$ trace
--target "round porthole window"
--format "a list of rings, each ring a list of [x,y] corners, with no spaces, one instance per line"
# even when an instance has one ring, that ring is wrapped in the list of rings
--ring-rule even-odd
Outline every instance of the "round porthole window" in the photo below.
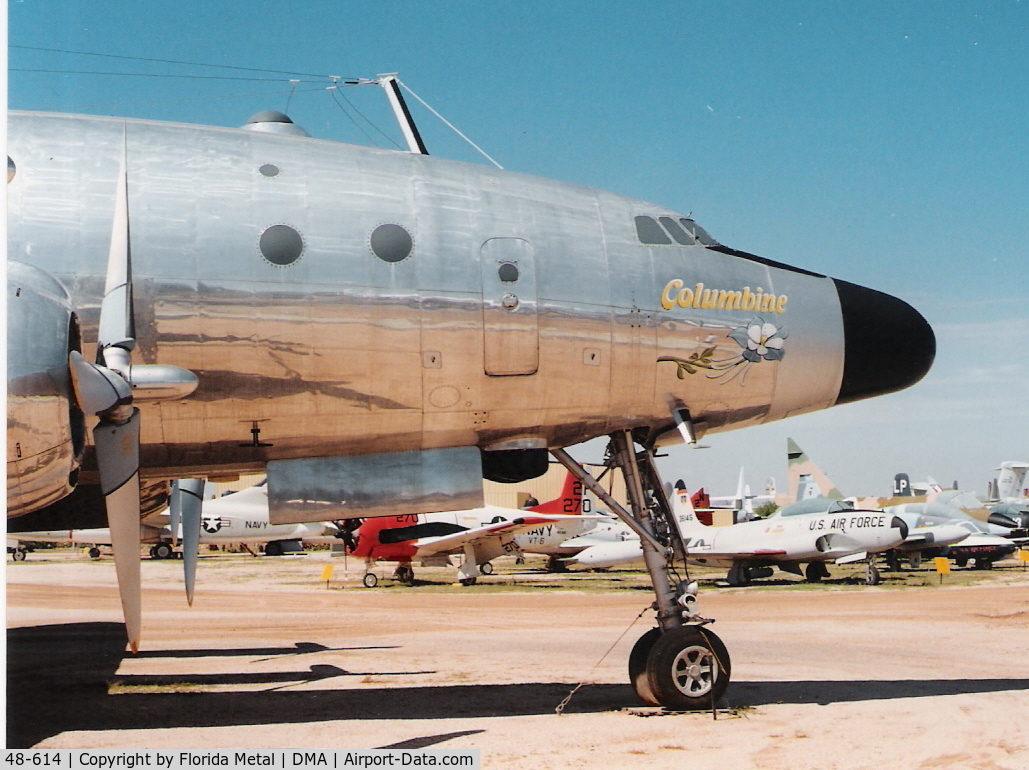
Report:
[[[276,165],[272,164],[264,164],[259,167],[259,171],[263,176],[268,177],[275,177],[280,173],[280,169]]]
[[[513,263],[502,263],[499,267],[498,272],[498,276],[501,281],[505,283],[515,283],[519,278],[519,271],[517,266]]]
[[[370,236],[370,247],[375,256],[386,262],[393,263],[402,261],[411,254],[413,246],[413,239],[406,229],[396,224],[389,223],[377,226]]]
[[[278,224],[266,228],[260,236],[259,245],[260,250],[265,259],[277,266],[287,266],[297,261],[302,254],[304,247],[303,239],[300,233],[290,225]]]

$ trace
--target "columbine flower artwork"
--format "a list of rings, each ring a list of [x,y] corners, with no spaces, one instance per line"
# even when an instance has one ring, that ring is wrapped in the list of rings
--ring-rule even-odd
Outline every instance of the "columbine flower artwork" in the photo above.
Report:
[[[756,364],[762,360],[776,361],[782,359],[784,342],[787,335],[783,330],[771,323],[758,320],[745,327],[739,327],[728,335],[745,349],[741,354],[744,359]]]
[[[742,350],[738,353],[727,358],[717,359],[713,357],[716,351],[716,347],[709,347],[700,352],[694,352],[687,358],[665,356],[658,358],[658,362],[669,361],[677,364],[677,377],[681,379],[702,369],[708,370],[706,376],[710,379],[717,379],[728,382],[738,378],[741,386],[745,385],[747,373],[750,367],[763,361],[782,361],[787,332],[774,324],[757,318],[749,324],[735,328],[727,336],[736,342]]]

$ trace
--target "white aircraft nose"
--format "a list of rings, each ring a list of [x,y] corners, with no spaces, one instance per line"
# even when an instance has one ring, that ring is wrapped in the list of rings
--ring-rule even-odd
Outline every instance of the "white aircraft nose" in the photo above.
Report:
[[[930,533],[933,537],[933,544],[939,546],[956,544],[967,538],[971,534],[968,530],[958,525],[938,525],[930,528]]]

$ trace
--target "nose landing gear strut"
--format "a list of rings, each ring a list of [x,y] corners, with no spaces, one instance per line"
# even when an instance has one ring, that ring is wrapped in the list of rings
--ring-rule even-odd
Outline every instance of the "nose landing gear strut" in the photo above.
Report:
[[[562,449],[552,450],[552,454],[580,481],[640,536],[643,557],[655,592],[656,625],[637,641],[629,657],[629,679],[638,696],[646,704],[674,710],[708,709],[713,707],[725,692],[730,679],[731,663],[724,643],[706,626],[715,621],[700,617],[696,612],[696,585],[673,575],[675,559],[685,560],[686,549],[654,463],[653,450],[647,447],[637,453],[631,431],[618,431],[610,435],[607,465],[619,468],[624,478],[631,511],[627,510],[610,496],[591,475]]]

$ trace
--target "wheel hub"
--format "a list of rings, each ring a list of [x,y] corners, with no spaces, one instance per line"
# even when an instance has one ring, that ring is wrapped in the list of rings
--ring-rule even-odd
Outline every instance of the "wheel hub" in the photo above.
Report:
[[[691,647],[685,649],[677,655],[673,664],[674,670],[673,680],[677,688],[684,693],[692,697],[702,695],[711,689],[713,685],[712,668],[710,658],[710,651],[703,648]]]

